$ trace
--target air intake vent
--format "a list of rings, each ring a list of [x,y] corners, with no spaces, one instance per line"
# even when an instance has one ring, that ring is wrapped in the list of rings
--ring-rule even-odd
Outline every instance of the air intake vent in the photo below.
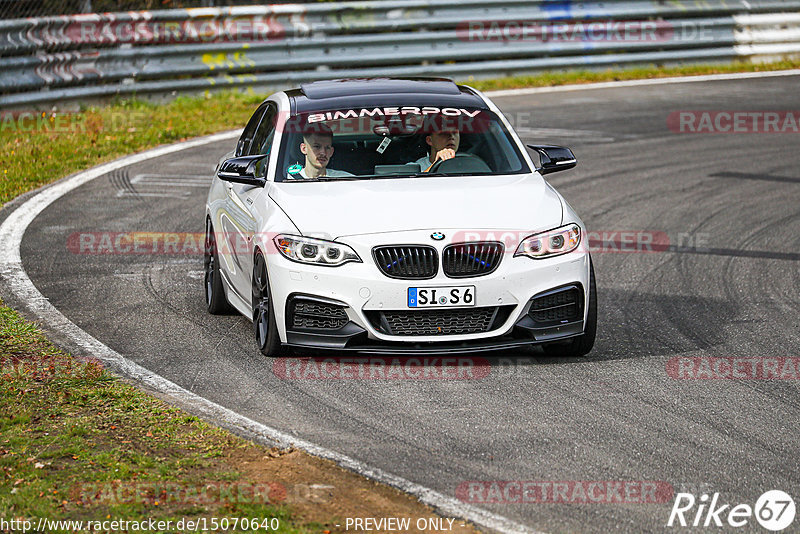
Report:
[[[453,278],[463,278],[481,276],[491,273],[499,266],[504,250],[503,244],[498,242],[478,242],[474,243],[465,243],[449,245],[443,250],[442,267],[446,276]]]
[[[323,302],[307,299],[300,297],[296,297],[291,300],[289,308],[290,314],[289,328],[293,330],[337,330],[344,326],[348,321],[347,315],[343,307]]]
[[[438,270],[438,256],[435,247],[420,245],[399,246],[382,246],[373,248],[373,256],[378,267],[387,277],[403,279],[429,279],[434,277]]]
[[[420,336],[453,335],[486,332],[491,329],[499,307],[483,307],[481,308],[450,309],[383,311],[371,315],[370,320],[377,329],[387,334],[401,336]]]
[[[577,286],[570,286],[559,290],[556,290],[533,298],[529,312],[529,316],[539,325],[556,324],[581,320],[583,316],[583,293]]]

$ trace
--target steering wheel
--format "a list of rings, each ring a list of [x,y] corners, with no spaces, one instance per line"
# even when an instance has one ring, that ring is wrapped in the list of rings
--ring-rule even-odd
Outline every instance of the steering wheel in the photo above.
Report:
[[[428,171],[430,173],[462,172],[492,172],[490,167],[479,157],[473,154],[464,152],[462,153],[457,153],[454,158],[439,161],[433,164]]]

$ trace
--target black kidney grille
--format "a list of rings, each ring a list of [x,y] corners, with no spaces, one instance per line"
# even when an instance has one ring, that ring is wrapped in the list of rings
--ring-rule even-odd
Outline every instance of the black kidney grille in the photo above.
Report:
[[[482,308],[421,310],[405,311],[384,311],[379,314],[380,329],[391,335],[421,336],[432,335],[453,335],[483,332],[490,331],[498,307],[480,307]]]
[[[582,304],[582,292],[576,287],[570,287],[563,290],[538,297],[533,299],[529,313],[530,317],[537,323],[545,323],[567,321],[578,321],[582,316],[581,302]]]
[[[481,276],[491,273],[499,266],[504,249],[503,243],[495,242],[478,242],[449,245],[444,249],[442,259],[442,268],[447,277],[458,278]]]
[[[349,321],[345,311],[342,307],[331,304],[309,300],[295,299],[290,305],[291,319],[291,329],[310,329],[337,330],[342,327]]]
[[[382,246],[373,248],[373,256],[378,267],[385,275],[393,278],[410,279],[427,279],[432,278],[436,275],[438,268],[438,257],[436,249],[430,246],[418,245],[410,245],[406,246]]]

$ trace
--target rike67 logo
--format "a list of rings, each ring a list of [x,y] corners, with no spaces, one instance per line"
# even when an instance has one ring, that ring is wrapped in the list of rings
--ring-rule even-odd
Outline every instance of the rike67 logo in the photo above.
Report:
[[[777,532],[785,529],[794,521],[796,510],[795,503],[791,496],[781,490],[772,490],[766,492],[759,497],[754,506],[743,503],[734,506],[720,501],[720,494],[715,492],[710,499],[708,494],[703,494],[698,500],[692,493],[677,493],[668,521],[667,526],[718,527],[728,526],[733,527],[742,527],[748,525],[753,517],[765,529]]]

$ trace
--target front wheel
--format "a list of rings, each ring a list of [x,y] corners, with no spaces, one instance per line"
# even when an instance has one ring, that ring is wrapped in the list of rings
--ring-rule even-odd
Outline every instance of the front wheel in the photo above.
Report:
[[[542,345],[545,354],[552,356],[580,357],[589,353],[592,349],[596,338],[597,320],[597,308],[596,285],[593,265],[590,258],[590,287],[587,318],[583,334],[563,342],[555,342]]]
[[[252,298],[254,329],[257,344],[263,355],[270,357],[282,356],[287,352],[281,343],[274,314],[274,309],[272,304],[266,262],[260,251],[255,257],[252,281]]]

